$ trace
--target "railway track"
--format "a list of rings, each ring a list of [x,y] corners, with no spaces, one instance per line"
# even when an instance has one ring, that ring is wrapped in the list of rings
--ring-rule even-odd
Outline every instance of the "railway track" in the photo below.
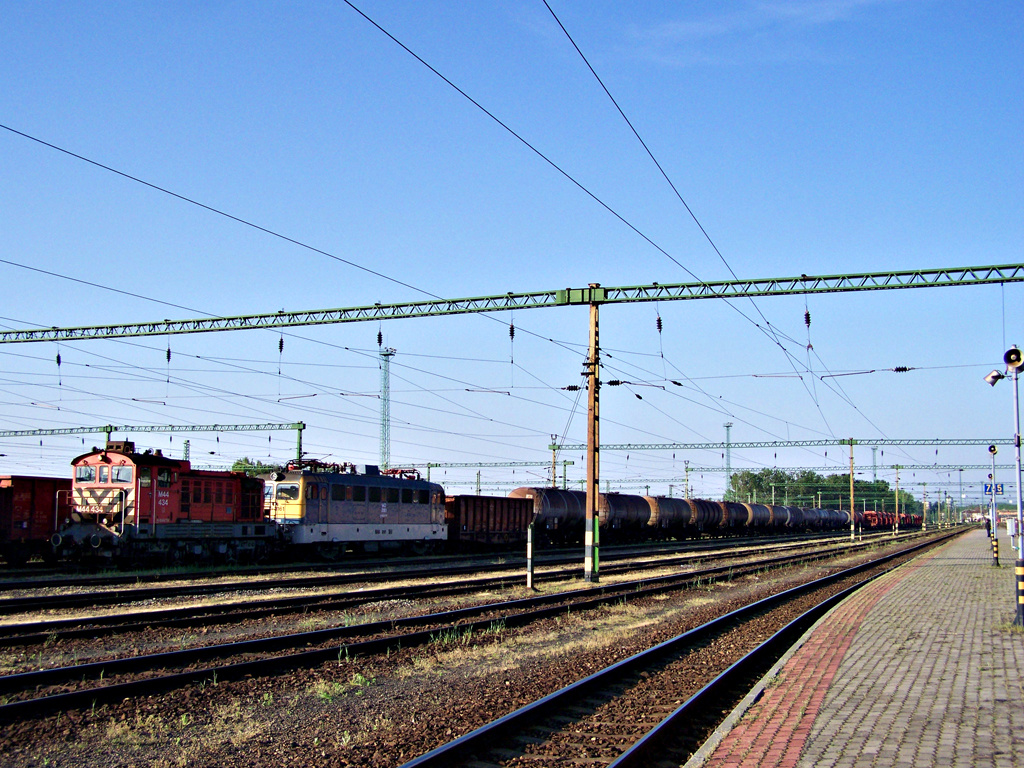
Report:
[[[0,694],[7,703],[0,706],[0,720],[16,720],[164,692],[189,684],[233,680],[252,675],[268,675],[311,666],[343,657],[382,653],[431,642],[444,633],[472,633],[519,626],[562,613],[588,610],[611,603],[639,599],[714,579],[732,577],[833,555],[801,553],[738,565],[731,564],[696,572],[638,580],[574,591],[350,627],[339,627],[151,655],[117,659],[0,677]],[[205,666],[213,659],[221,660],[217,665]]]
[[[430,557],[404,558],[352,558],[344,561],[235,567],[146,569],[128,572],[100,573],[81,572],[73,573],[34,562],[20,568],[0,569],[0,593],[43,588],[128,587],[186,580],[193,581],[224,579],[234,577],[258,578],[298,572],[372,574],[439,568],[452,561],[452,555]],[[712,538],[663,544],[615,545],[602,547],[602,561],[625,557],[654,556],[722,550],[733,546],[758,547],[850,539],[847,533],[829,533],[725,539]],[[525,553],[517,550],[504,553],[459,554],[458,563],[484,565],[507,560],[525,564]],[[542,549],[535,554],[535,562],[561,564],[578,559],[577,548]],[[863,535],[864,539],[880,537],[888,534],[872,531]]]
[[[320,611],[342,611],[377,601],[442,597],[510,587],[521,581],[520,570],[509,564],[496,569],[506,571],[506,575],[470,579],[462,578],[455,582],[365,589],[354,592],[325,594],[321,593],[262,599],[255,603],[248,599],[234,602],[123,612],[108,615],[47,620],[0,625],[0,647],[12,647],[79,638],[94,638],[154,628],[173,628],[235,623],[259,618]],[[90,605],[87,596],[30,597],[20,599],[10,610],[71,608]],[[701,555],[686,555],[657,561],[657,567],[694,566],[704,562],[723,559],[710,553]],[[575,564],[573,568],[551,569],[535,574],[535,581],[540,582],[570,578],[577,574]],[[606,566],[604,574],[630,573],[640,569],[635,560]],[[147,592],[151,599],[179,596],[178,590],[170,587],[169,591]],[[304,579],[295,580],[295,587],[314,586],[321,589],[325,582]],[[779,551],[803,551],[808,548],[777,545]],[[848,551],[855,551],[870,544],[845,545]],[[432,578],[439,574],[427,572],[422,578]],[[742,559],[746,551],[736,552],[736,559]],[[279,588],[284,582],[275,582],[272,587]],[[412,575],[407,572],[402,577],[408,579]],[[140,600],[133,591],[132,600]]]
[[[681,765],[750,686],[821,616],[849,594],[895,567],[887,564],[926,547],[928,543],[857,566],[752,603],[597,672],[410,761],[400,768],[433,768],[463,766],[482,768],[527,764],[531,766],[607,766],[626,768]],[[714,663],[719,647],[744,647],[742,656],[726,655],[727,662]]]
[[[404,568],[382,572],[360,571],[336,574],[321,574],[274,580],[253,579],[212,583],[205,582],[160,586],[50,594],[39,594],[40,582],[22,588],[32,593],[15,597],[0,598],[0,617],[16,615],[20,613],[101,607],[185,597],[213,596],[222,593],[292,590],[341,586],[374,582],[388,582],[473,575],[483,573],[521,574],[526,563],[517,558],[510,562],[474,564],[416,569]],[[602,573],[613,574],[632,568],[631,563],[648,558],[658,558],[658,566],[665,567],[702,562],[728,553],[739,558],[752,553],[803,546],[821,546],[821,538],[810,542],[801,539],[784,543],[777,540],[755,546],[702,548],[697,552],[680,552],[673,548],[662,550],[628,550],[602,555]],[[572,577],[579,569],[579,555],[537,559],[537,566],[556,570],[540,571],[534,576],[539,580]],[[844,537],[830,538],[826,541],[849,547],[870,546],[876,539],[872,537],[853,545]],[[87,582],[74,582],[75,587],[94,586]]]

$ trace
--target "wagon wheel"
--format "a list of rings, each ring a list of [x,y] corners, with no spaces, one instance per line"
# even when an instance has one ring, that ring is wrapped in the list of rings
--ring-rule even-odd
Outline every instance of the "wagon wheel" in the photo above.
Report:
[[[319,558],[325,561],[332,562],[339,560],[344,556],[345,551],[345,547],[344,543],[336,542],[322,542],[317,545],[317,554]]]
[[[414,555],[421,556],[427,555],[433,553],[435,550],[435,543],[431,541],[415,541],[409,543],[409,548]]]

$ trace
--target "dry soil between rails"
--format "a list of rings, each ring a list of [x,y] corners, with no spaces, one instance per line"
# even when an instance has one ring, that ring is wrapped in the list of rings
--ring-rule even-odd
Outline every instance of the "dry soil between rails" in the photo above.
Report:
[[[193,766],[200,768],[327,765],[384,767],[398,765],[600,669],[756,599],[869,558],[863,557],[793,568],[585,612],[569,612],[520,629],[443,636],[427,646],[366,658],[347,658],[285,675],[190,687],[167,695],[130,700],[114,705],[0,726],[0,766]]]

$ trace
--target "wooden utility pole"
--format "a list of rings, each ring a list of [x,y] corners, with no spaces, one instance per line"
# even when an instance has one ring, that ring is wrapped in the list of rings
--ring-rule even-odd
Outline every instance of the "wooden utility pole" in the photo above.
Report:
[[[855,517],[854,494],[854,461],[853,448],[855,441],[852,437],[849,441],[850,447],[850,523],[851,541],[855,540]]]
[[[588,358],[585,364],[588,381],[588,413],[587,476],[585,529],[585,551],[584,578],[586,582],[597,582],[599,578],[599,414],[600,365],[599,322],[598,284],[591,284],[589,348]]]

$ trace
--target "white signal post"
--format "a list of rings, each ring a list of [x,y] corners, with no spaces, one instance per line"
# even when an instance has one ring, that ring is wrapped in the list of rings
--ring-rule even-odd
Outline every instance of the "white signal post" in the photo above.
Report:
[[[1001,357],[1007,366],[1007,374],[1013,374],[1014,380],[1014,450],[1017,466],[1017,559],[1014,564],[1017,586],[1017,610],[1014,620],[1014,625],[1024,628],[1024,534],[1024,513],[1021,501],[1021,420],[1020,401],[1018,393],[1018,380],[1021,368],[1024,367],[1024,353],[1014,345]],[[995,513],[995,478],[992,476],[992,544],[993,554],[997,552],[995,540],[998,517]],[[997,380],[1007,378],[997,371],[993,371],[984,379],[994,387]],[[993,444],[989,449],[992,453],[992,474],[995,474],[995,453]]]

